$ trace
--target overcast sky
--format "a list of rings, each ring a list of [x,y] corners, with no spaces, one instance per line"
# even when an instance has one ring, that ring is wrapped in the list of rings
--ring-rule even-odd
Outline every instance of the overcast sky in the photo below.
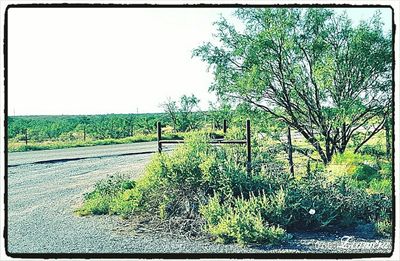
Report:
[[[213,75],[207,71],[207,65],[196,58],[191,58],[192,50],[204,42],[211,40],[215,28],[212,24],[221,14],[226,17],[231,17],[232,9],[174,8],[115,8],[111,9],[99,8],[78,9],[74,8],[21,8],[9,10],[8,46],[8,105],[9,115],[37,115],[131,113],[158,112],[162,110],[159,106],[168,97],[177,99],[184,94],[193,94],[200,98],[202,109],[207,109],[209,100],[215,101],[214,95],[207,92],[213,79]],[[370,17],[376,9],[368,8],[346,9],[354,24]],[[391,30],[391,9],[381,9],[385,31]],[[345,9],[341,8],[336,11],[341,12]]]

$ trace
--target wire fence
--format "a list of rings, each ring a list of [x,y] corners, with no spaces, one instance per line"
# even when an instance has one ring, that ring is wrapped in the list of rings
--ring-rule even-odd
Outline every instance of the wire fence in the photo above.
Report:
[[[250,128],[250,121],[246,120],[246,132],[244,140],[225,140],[224,138],[210,141],[211,144],[227,145],[232,146],[238,146],[243,148],[243,153],[246,153],[246,158],[243,163],[249,172],[253,169],[261,169],[265,171],[280,173],[284,171],[292,173],[294,175],[307,173],[313,170],[322,169],[325,165],[311,144],[297,131],[291,131],[288,127],[288,132],[278,135],[271,133],[251,133]],[[158,139],[158,152],[174,147],[177,144],[184,143],[184,141],[172,141],[162,140],[160,123],[157,123],[158,129],[157,135]],[[353,163],[345,162],[334,162],[329,163],[330,168],[340,167],[342,169],[353,166]],[[379,166],[376,162],[366,161],[364,163],[377,171],[381,170]],[[255,146],[250,140],[255,138],[261,142]],[[223,127],[224,135],[227,131],[227,123],[225,119]],[[273,143],[263,143],[263,140],[268,140]],[[264,158],[258,154],[266,155]],[[241,145],[246,145],[245,150]]]

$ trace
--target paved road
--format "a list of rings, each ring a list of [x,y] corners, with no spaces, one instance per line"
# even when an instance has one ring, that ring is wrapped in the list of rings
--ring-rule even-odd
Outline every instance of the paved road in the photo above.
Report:
[[[82,147],[62,149],[50,150],[35,151],[19,152],[9,153],[8,161],[8,165],[11,166],[47,161],[51,161],[64,160],[100,157],[120,155],[125,155],[130,153],[134,153],[153,152],[157,150],[157,142],[141,142],[139,143],[126,144],[110,145],[106,145],[87,147]]]
[[[368,249],[358,247],[338,250],[340,242],[340,235],[333,234],[327,235],[311,234],[307,237],[303,234],[297,236],[287,245],[275,247],[266,246],[252,247],[239,247],[235,245],[223,245],[205,241],[198,241],[194,242],[174,236],[169,236],[157,234],[138,234],[130,230],[129,224],[118,217],[110,216],[100,216],[78,217],[72,213],[82,203],[82,195],[86,192],[90,191],[95,182],[109,175],[119,173],[135,178],[139,177],[143,172],[145,164],[150,160],[152,154],[144,154],[117,156],[122,154],[145,151],[154,147],[155,143],[139,143],[130,145],[113,145],[84,148],[66,149],[54,151],[44,151],[13,153],[9,154],[8,183],[8,250],[12,253],[158,253],[204,253],[295,252],[390,252],[389,240],[382,240],[384,247]],[[59,161],[38,164],[31,162],[44,161],[48,159],[69,159],[83,156],[90,158],[77,160]],[[368,243],[376,240],[361,236],[355,240]]]

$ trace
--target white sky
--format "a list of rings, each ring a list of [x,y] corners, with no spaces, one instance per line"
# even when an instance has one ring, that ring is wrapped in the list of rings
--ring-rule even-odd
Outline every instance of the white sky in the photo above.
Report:
[[[192,50],[201,44],[210,40],[215,29],[212,23],[218,19],[220,13],[228,17],[234,9],[208,8],[145,8],[117,8],[112,9],[98,8],[77,9],[73,8],[20,8],[9,10],[8,49],[8,105],[9,115],[39,115],[129,113],[158,112],[163,110],[158,106],[169,97],[177,99],[184,94],[193,94],[200,98],[202,109],[207,109],[209,100],[215,100],[214,95],[207,92],[214,76],[207,70],[207,64],[202,62],[197,58],[191,58]],[[347,9],[348,14],[356,23],[371,16],[376,9],[368,8]],[[391,9],[381,9],[386,32],[391,29]],[[340,12],[346,9],[340,8]]]

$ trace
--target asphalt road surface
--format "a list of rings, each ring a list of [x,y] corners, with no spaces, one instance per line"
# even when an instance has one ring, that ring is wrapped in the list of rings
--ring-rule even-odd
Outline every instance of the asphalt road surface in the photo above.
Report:
[[[131,229],[128,223],[118,217],[105,215],[101,216],[78,217],[73,212],[82,202],[83,194],[91,190],[95,182],[110,175],[119,173],[137,179],[143,172],[145,166],[152,156],[150,152],[156,149],[156,142],[121,145],[112,145],[43,151],[23,152],[10,153],[8,164],[8,205],[7,250],[11,253],[195,253],[300,253],[308,252],[361,253],[391,252],[391,241],[387,239],[376,239],[363,229],[357,232],[323,233],[297,233],[289,243],[282,246],[264,246],[242,247],[235,245],[223,245],[201,240],[192,241],[176,236],[145,233],[137,233]],[[353,236],[344,245],[343,236],[347,235]]]
[[[51,150],[32,151],[12,153],[9,153],[8,162],[8,166],[15,166],[23,164],[46,162],[54,162],[66,160],[71,160],[89,158],[94,158],[105,157],[138,153],[144,153],[155,152],[157,149],[157,142],[142,142],[140,143],[95,146],[70,148]]]

